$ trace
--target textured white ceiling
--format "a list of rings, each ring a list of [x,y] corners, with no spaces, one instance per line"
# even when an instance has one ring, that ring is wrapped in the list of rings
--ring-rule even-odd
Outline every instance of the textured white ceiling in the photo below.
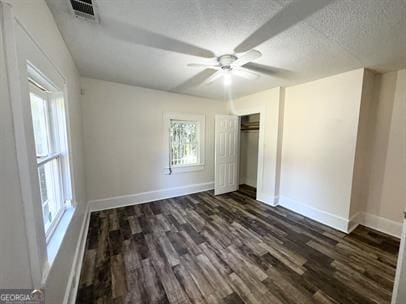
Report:
[[[247,80],[234,77],[232,87],[234,97],[239,97],[273,87],[291,85],[362,67],[366,67],[382,71],[389,71],[406,67],[406,0],[228,0],[94,0],[100,20],[99,25],[76,18],[70,13],[69,0],[46,0],[79,69],[80,75],[151,88],[219,99],[223,99],[223,85],[221,79],[210,85],[189,86],[190,82],[211,73],[202,69],[187,67],[187,63],[213,63],[215,59],[196,56],[208,57],[243,51],[252,46],[264,54],[255,63],[272,67],[275,72],[274,76],[263,75],[258,80]]]

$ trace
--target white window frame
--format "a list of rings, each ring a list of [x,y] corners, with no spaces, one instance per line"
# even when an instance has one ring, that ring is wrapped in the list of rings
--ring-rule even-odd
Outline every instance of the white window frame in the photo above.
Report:
[[[59,193],[56,193],[59,205],[59,210],[51,224],[45,232],[46,243],[49,243],[61,220],[67,209],[71,207],[72,197],[72,188],[70,172],[67,136],[67,127],[65,101],[64,92],[59,90],[30,64],[27,65],[29,88],[29,92],[38,96],[46,101],[46,122],[49,136],[48,141],[50,149],[50,153],[45,157],[37,158],[37,172],[40,167],[56,159],[59,175],[57,178]],[[42,207],[42,200],[41,203],[41,213],[43,216]],[[58,107],[58,102],[63,102]],[[61,97],[61,101],[57,100]]]
[[[61,151],[57,151],[56,135],[52,127],[55,123],[54,115],[52,107],[47,92],[36,85],[31,81],[29,85],[30,89],[30,94],[33,94],[44,100],[45,100],[45,120],[47,131],[47,137],[49,153],[43,157],[37,157],[37,172],[39,172],[39,168],[55,160],[57,161],[59,176],[54,177],[54,181],[58,183],[58,189],[54,189],[56,197],[56,200],[58,211],[51,223],[49,227],[45,231],[45,235],[47,243],[51,236],[65,211],[65,204],[63,198],[62,170],[61,162],[62,156]],[[43,203],[41,199],[41,211],[43,211],[44,205],[43,207],[44,201]]]
[[[175,113],[169,112],[171,113],[164,113],[164,150],[166,153],[166,165],[164,171],[165,174],[173,174],[180,173],[203,170],[205,163],[205,114]],[[172,120],[181,121],[187,121],[196,122],[198,126],[198,160],[197,164],[171,165],[170,146],[170,128]]]

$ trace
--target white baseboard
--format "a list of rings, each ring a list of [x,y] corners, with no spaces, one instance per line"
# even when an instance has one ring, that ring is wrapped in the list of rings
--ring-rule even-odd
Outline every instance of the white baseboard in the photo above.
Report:
[[[336,215],[316,208],[312,207],[308,205],[286,197],[280,195],[278,204],[288,209],[326,225],[341,231],[347,233],[349,232],[349,228],[350,220]]]
[[[84,253],[88,231],[88,228],[90,220],[90,214],[89,205],[87,204],[84,212],[83,220],[80,231],[79,236],[77,243],[74,257],[70,273],[64,297],[63,304],[74,304],[76,301],[76,296],[79,284],[79,282]]]
[[[291,199],[281,196],[279,199],[278,205],[279,205],[319,222],[346,233],[351,233],[360,224],[392,236],[400,238],[402,229],[402,224],[391,220],[368,213],[362,212],[357,213],[348,219],[332,214]]]
[[[214,189],[214,182],[207,182],[209,183],[194,184],[186,186],[176,187],[163,189],[159,190],[151,191],[128,195],[112,197],[109,198],[93,200],[89,201],[89,207],[91,212],[120,207],[128,206],[128,205],[145,203],[163,199],[186,195],[199,192],[206,191]]]
[[[349,223],[348,226],[348,233],[350,233],[354,230],[361,224],[363,213],[361,212],[357,212],[357,213],[350,217]]]
[[[259,192],[257,192],[257,200],[262,202],[270,206],[272,206],[274,207],[278,205],[278,197],[276,196],[271,195]]]
[[[390,235],[399,238],[401,237],[402,227],[402,223],[393,221],[379,216],[368,213],[362,212],[362,214],[359,220],[360,224],[379,231]]]
[[[245,184],[252,187],[257,188],[257,182],[256,180],[245,177],[242,177],[244,178],[240,179],[240,184]]]

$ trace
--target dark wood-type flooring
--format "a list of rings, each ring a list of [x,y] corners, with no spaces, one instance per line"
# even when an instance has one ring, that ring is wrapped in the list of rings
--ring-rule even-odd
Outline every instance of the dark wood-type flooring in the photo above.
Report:
[[[211,192],[204,192],[177,198],[91,213],[90,223],[76,303],[224,303],[228,304],[251,303],[390,303],[391,294],[395,272],[398,244],[398,240],[361,226],[349,236],[280,207],[269,207],[253,199],[254,190],[243,186],[240,191],[215,197]]]

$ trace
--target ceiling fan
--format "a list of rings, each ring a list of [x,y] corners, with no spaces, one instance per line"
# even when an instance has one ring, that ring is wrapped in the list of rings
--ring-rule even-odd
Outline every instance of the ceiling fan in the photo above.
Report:
[[[203,83],[211,83],[222,76],[226,85],[231,83],[231,75],[235,75],[243,78],[252,79],[258,78],[261,74],[270,75],[282,75],[289,71],[252,62],[260,57],[262,53],[254,49],[264,42],[279,34],[337,0],[307,0],[305,1],[293,1],[284,6],[278,12],[243,41],[234,49],[235,54],[225,54],[218,57],[211,51],[201,47],[160,34],[117,20],[107,18],[103,18],[101,24],[104,28],[106,33],[121,40],[162,50],[205,58],[216,58],[216,63],[211,65],[207,64],[191,63],[187,66],[205,68],[199,73],[171,90],[181,92],[197,86]],[[242,53],[242,55],[235,55]]]
[[[224,83],[227,86],[231,84],[232,80],[232,75],[247,79],[257,79],[261,75],[247,67],[243,67],[248,63],[258,58],[263,54],[257,50],[251,50],[238,57],[233,54],[225,54],[220,56],[216,58],[217,64],[209,64],[191,63],[187,66],[194,67],[200,67],[217,70],[218,71],[205,79],[201,80],[203,83],[210,84],[217,79],[223,77]]]

